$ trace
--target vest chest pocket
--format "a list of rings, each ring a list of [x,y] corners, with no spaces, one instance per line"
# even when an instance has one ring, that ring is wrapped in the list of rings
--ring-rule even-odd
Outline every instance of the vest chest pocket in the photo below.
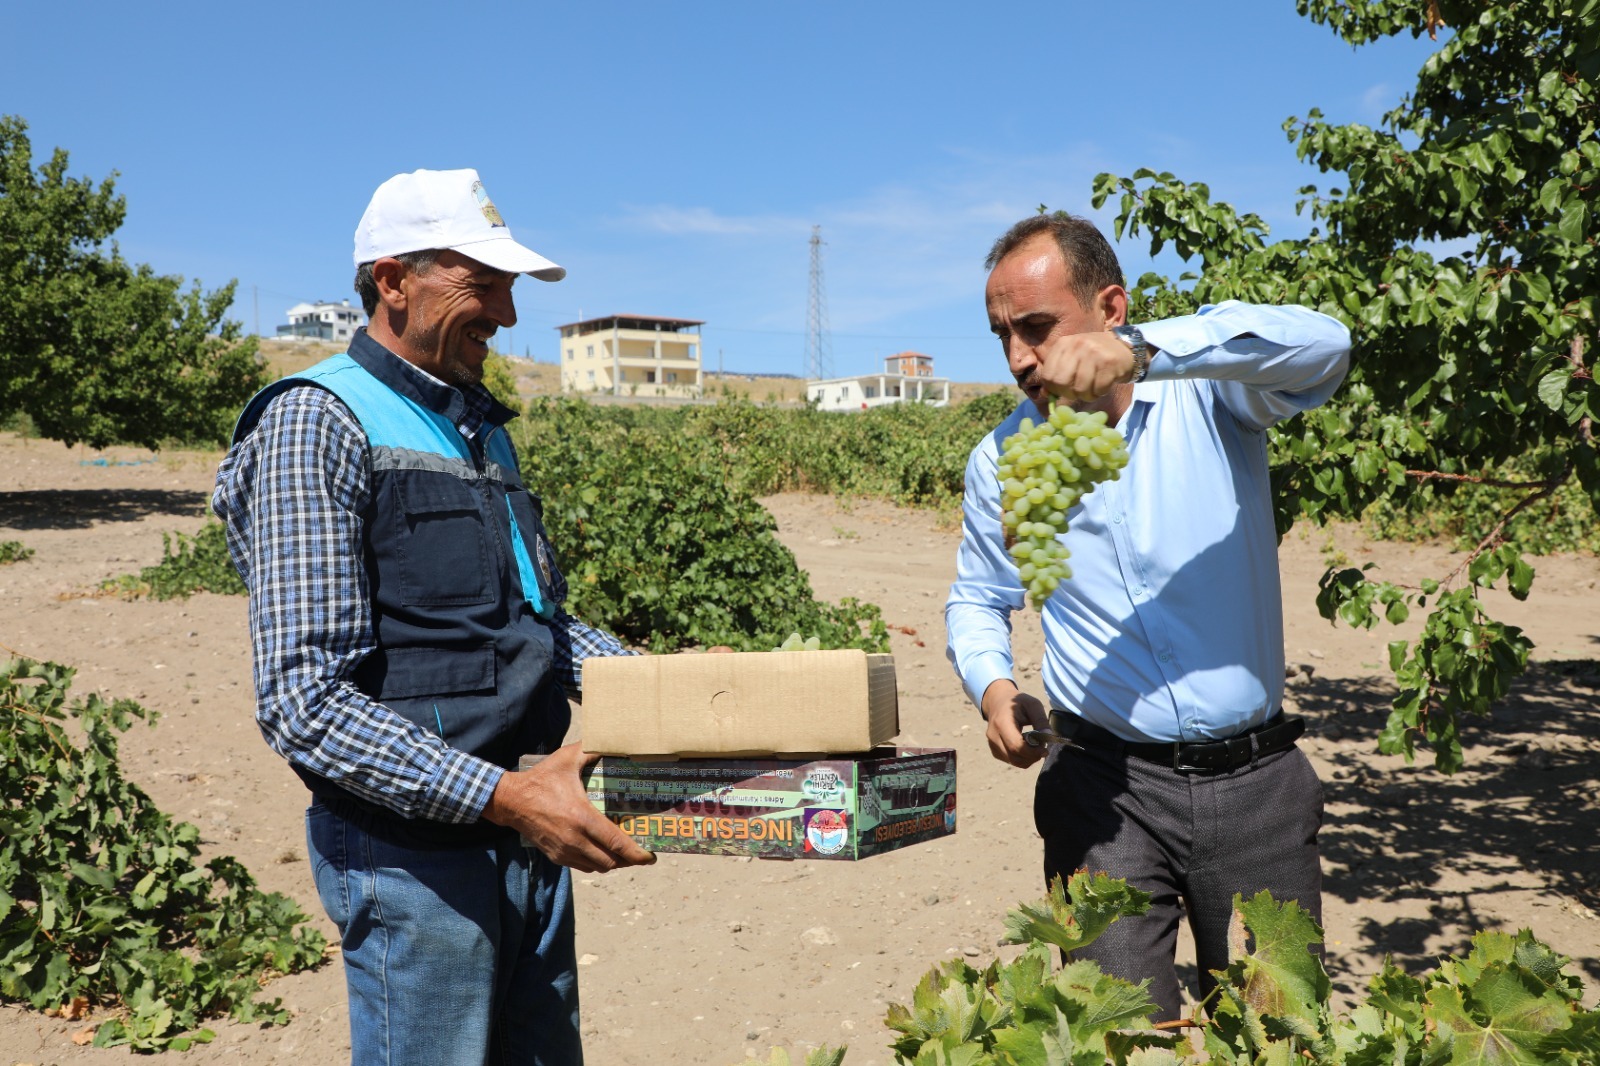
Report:
[[[394,479],[399,504],[397,542],[401,599],[405,605],[466,605],[486,602],[490,597],[490,560],[483,511],[484,501],[475,488],[451,474],[429,471],[409,471]]]

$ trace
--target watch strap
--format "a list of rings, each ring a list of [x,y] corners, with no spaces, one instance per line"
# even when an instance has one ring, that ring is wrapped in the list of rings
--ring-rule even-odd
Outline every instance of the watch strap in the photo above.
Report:
[[[1133,375],[1129,382],[1136,384],[1144,380],[1148,372],[1152,356],[1151,349],[1138,327],[1131,325],[1122,325],[1111,328],[1111,333],[1128,345],[1132,354],[1134,366]]]

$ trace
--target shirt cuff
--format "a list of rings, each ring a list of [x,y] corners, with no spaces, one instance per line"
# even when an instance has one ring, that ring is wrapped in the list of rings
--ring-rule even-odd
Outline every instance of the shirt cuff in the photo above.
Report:
[[[501,767],[473,755],[454,749],[447,749],[442,766],[436,780],[437,788],[427,810],[421,813],[422,818],[460,824],[478,821],[506,770]]]
[[[981,713],[983,696],[990,685],[999,680],[1013,680],[1013,665],[1009,656],[1001,652],[986,652],[976,657],[963,673],[963,682],[970,700]]]
[[[1153,351],[1145,380],[1155,380],[1185,377],[1204,357],[1197,359],[1196,355],[1214,346],[1209,337],[1196,335],[1196,331],[1191,327],[1186,328],[1186,320],[1179,319],[1152,323],[1138,327]]]

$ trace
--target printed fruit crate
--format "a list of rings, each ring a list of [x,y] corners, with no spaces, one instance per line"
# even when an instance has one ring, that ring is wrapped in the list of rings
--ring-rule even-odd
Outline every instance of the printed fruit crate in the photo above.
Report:
[[[654,852],[750,856],[763,858],[857,860],[951,834],[956,830],[956,766],[953,748],[882,748],[864,753],[807,760],[759,759],[694,759],[669,762],[643,762],[604,756],[586,779],[590,802],[645,848]]]

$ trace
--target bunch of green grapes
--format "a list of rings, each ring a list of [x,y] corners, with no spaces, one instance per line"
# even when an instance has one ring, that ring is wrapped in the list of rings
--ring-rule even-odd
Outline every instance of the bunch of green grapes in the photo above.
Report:
[[[798,632],[792,632],[781,645],[772,650],[777,651],[810,651],[821,650],[821,641],[819,636],[815,635],[804,637]]]
[[[1002,522],[1010,554],[1015,561],[1031,607],[1039,611],[1061,581],[1070,577],[1069,552],[1058,536],[1067,530],[1067,513],[1096,483],[1116,477],[1129,458],[1122,438],[1115,428],[1107,426],[1105,412],[1082,413],[1065,406],[1056,406],[1047,420],[1036,425],[1031,418],[1023,418],[1018,432],[1004,440],[997,473],[1002,494]]]

